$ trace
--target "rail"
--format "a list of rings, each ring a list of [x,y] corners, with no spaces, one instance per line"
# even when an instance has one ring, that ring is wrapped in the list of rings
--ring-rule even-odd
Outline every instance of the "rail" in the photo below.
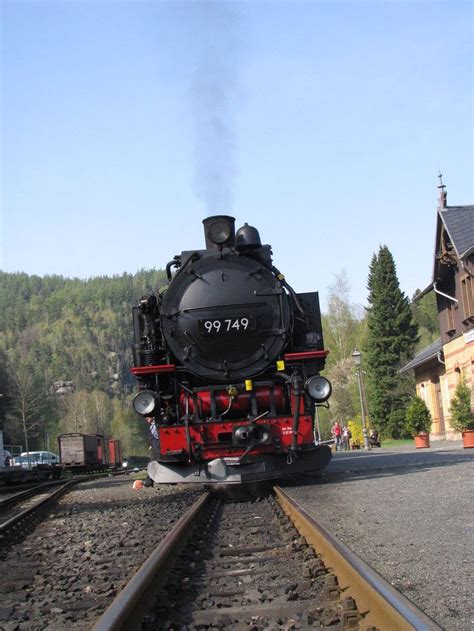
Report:
[[[294,500],[279,487],[275,487],[275,492],[280,504],[301,534],[318,552],[326,567],[330,567],[338,579],[339,587],[345,594],[354,598],[360,611],[367,612],[364,616],[364,626],[388,629],[426,631],[441,631],[441,627],[392,586],[345,545],[312,517]]]
[[[37,514],[46,508],[49,503],[58,498],[73,487],[81,483],[88,482],[96,477],[90,476],[78,479],[58,481],[59,488],[55,491],[35,504],[21,511],[9,519],[0,524],[0,539],[5,541],[8,535],[17,533]],[[51,482],[46,486],[52,486]],[[38,487],[33,489],[29,489],[36,491]]]
[[[0,501],[0,511],[4,508],[11,506],[23,500],[33,496],[52,486],[64,485],[64,480],[59,480],[57,481],[53,481],[37,485],[33,487],[17,493],[11,495],[1,500]]]
[[[274,487],[274,492],[282,511],[293,523],[294,527],[319,556],[328,578],[334,580],[335,590],[343,596],[345,611],[348,620],[357,623],[361,619],[364,628],[369,628],[426,631],[440,631],[440,627],[410,601],[401,594],[314,519],[279,487]],[[95,624],[92,631],[127,631],[142,630],[142,618],[153,610],[157,596],[164,586],[176,560],[192,533],[193,527],[209,501],[211,494],[205,493],[180,519]],[[241,548],[238,543],[220,552],[220,556],[253,554],[272,548],[273,542],[267,542],[267,546]],[[299,601],[285,603],[282,611],[289,612],[300,608]],[[226,570],[229,576],[249,571],[238,569],[234,571]],[[255,607],[255,615],[263,615],[264,606]],[[203,624],[213,612],[209,611],[201,615]],[[252,570],[253,574],[266,573],[264,562],[259,571]],[[224,609],[220,612],[234,613],[232,609]],[[347,603],[355,601],[353,611]],[[200,536],[205,539],[204,531],[199,530]],[[185,599],[187,593],[184,589],[181,597]],[[201,621],[198,614],[194,622]],[[293,548],[288,547],[290,555]]]
[[[156,594],[166,580],[169,571],[176,558],[184,546],[188,536],[198,516],[207,504],[211,495],[206,491],[195,503],[179,520],[119,594],[94,626],[92,631],[141,631],[142,627],[141,615],[151,605]]]

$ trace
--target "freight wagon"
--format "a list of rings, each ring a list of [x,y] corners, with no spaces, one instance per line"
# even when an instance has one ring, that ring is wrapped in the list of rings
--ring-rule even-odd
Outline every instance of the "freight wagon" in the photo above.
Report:
[[[121,467],[122,463],[122,453],[120,440],[105,437],[97,434],[69,433],[58,436],[59,451],[61,466],[66,469],[75,472],[83,472],[102,471],[111,468],[117,469]]]
[[[109,463],[110,467],[116,469],[121,468],[122,464],[122,455],[121,444],[120,440],[114,439],[109,439],[108,443]]]
[[[58,442],[61,465],[65,468],[76,471],[93,471],[104,470],[108,468],[108,462],[107,443],[104,436],[78,433],[69,433],[58,436]]]

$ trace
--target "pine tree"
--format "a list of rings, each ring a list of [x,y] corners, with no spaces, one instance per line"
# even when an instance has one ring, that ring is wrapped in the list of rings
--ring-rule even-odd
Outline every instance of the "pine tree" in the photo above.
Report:
[[[451,413],[450,424],[456,431],[462,432],[466,430],[474,429],[474,420],[471,408],[471,389],[466,384],[464,377],[456,387],[454,395],[451,401],[450,412]]]
[[[370,413],[376,424],[384,434],[396,437],[403,435],[405,410],[412,386],[405,377],[400,376],[399,371],[401,364],[413,354],[418,338],[418,328],[413,319],[409,301],[400,289],[394,259],[387,246],[381,246],[377,255],[372,258],[368,280],[369,295],[367,353],[367,370]]]

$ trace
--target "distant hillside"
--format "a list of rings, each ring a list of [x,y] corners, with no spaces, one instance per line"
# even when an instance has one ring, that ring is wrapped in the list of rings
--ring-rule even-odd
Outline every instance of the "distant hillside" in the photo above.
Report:
[[[73,381],[76,388],[93,389],[116,392],[126,391],[130,384],[129,369],[131,356],[132,324],[131,309],[141,295],[156,289],[159,284],[164,284],[165,274],[162,270],[143,270],[135,274],[127,274],[111,277],[97,277],[86,280],[64,278],[60,276],[37,277],[21,273],[0,273],[0,349],[35,372],[48,376],[51,382],[62,380]]]
[[[126,411],[124,396],[131,391],[133,381],[130,375],[132,331],[132,307],[143,294],[154,291],[165,282],[166,274],[161,270],[142,270],[137,273],[111,277],[97,277],[86,280],[65,278],[61,276],[32,276],[22,273],[0,273],[0,390],[4,395],[1,400],[0,418],[6,418],[6,429],[13,439],[25,445],[24,419],[34,442],[43,447],[45,432],[68,431],[80,429],[90,431],[110,428],[113,418],[108,419],[103,428],[103,411],[96,412],[96,419],[85,415],[71,427],[68,423],[72,398],[57,394],[65,391],[58,382],[68,382],[66,390],[74,393],[77,400],[93,392],[106,393],[110,399],[121,399]],[[29,401],[26,412],[18,406],[22,398]],[[41,401],[35,401],[35,393],[42,392]],[[99,400],[95,394],[95,409]],[[114,414],[111,406],[107,414]],[[119,416],[115,402],[115,415]]]

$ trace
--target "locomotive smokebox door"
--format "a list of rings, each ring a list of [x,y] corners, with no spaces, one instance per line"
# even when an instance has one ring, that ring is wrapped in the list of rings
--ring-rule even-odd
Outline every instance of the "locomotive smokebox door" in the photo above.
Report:
[[[161,323],[166,342],[178,361],[191,372],[201,377],[219,382],[243,380],[262,372],[277,358],[284,348],[289,336],[291,323],[291,313],[288,295],[271,271],[257,261],[226,251],[217,262],[215,256],[207,256],[191,262],[175,277],[163,299]]]

